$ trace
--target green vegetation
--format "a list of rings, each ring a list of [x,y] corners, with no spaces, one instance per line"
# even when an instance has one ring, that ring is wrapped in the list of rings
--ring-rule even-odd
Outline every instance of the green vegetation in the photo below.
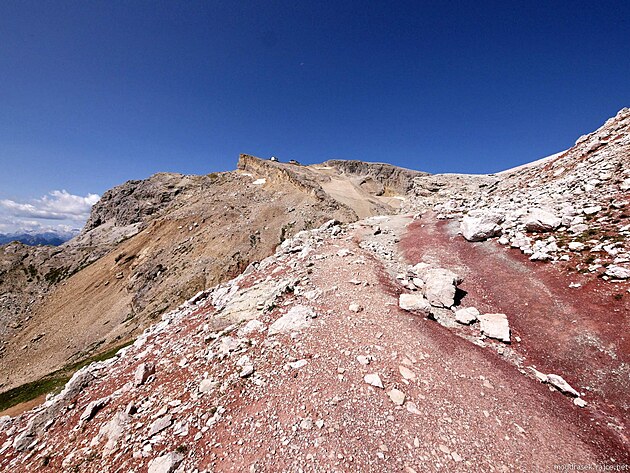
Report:
[[[63,387],[75,372],[81,368],[93,362],[103,361],[112,357],[121,349],[133,343],[133,339],[105,351],[97,354],[72,364],[67,365],[63,368],[47,375],[38,380],[22,385],[0,394],[0,412],[21,403],[29,401],[46,394],[60,392]]]
[[[21,403],[26,402],[48,393],[59,391],[65,384],[69,380],[70,376],[56,376],[50,375],[39,380],[16,387],[4,393],[0,394],[0,412]]]

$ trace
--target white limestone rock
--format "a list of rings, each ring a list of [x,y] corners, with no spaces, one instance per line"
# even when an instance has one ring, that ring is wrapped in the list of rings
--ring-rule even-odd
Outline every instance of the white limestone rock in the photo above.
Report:
[[[561,219],[549,211],[538,208],[530,209],[529,213],[526,217],[524,222],[526,230],[534,232],[546,232],[556,230],[561,224]]]
[[[480,321],[480,329],[483,334],[490,338],[493,338],[508,343],[510,342],[510,330],[507,318],[505,314],[483,314],[478,316],[478,320]]]
[[[399,297],[399,305],[401,309],[408,311],[415,311],[423,313],[426,315],[429,315],[431,311],[431,306],[427,299],[421,294],[416,293],[410,294],[403,293]]]
[[[310,307],[299,305],[292,307],[287,313],[278,319],[270,326],[268,331],[269,335],[273,335],[282,333],[286,334],[306,328],[312,324],[312,320],[316,315]]]
[[[179,466],[183,460],[184,456],[177,452],[169,452],[168,454],[158,457],[154,459],[149,462],[148,469],[148,473],[173,473]]]
[[[432,306],[449,308],[454,305],[457,285],[462,282],[462,278],[449,270],[441,268],[433,268],[428,270],[423,278],[425,280],[424,293],[425,297]]]
[[[616,279],[630,279],[630,269],[615,265],[611,265],[607,267],[605,274],[610,277]]]
[[[555,374],[547,374],[547,382],[563,393],[571,395],[575,397],[579,397],[579,393],[567,382],[560,376]]]
[[[460,225],[460,230],[463,236],[466,240],[474,242],[478,241],[482,241],[501,234],[502,230],[500,224],[503,220],[503,216],[497,213],[489,212],[484,213],[472,211],[465,216],[464,216]]]
[[[384,389],[384,386],[381,380],[379,375],[375,373],[371,373],[373,374],[368,374],[364,376],[364,382],[368,384],[381,389]]]
[[[474,307],[465,308],[459,309],[455,311],[455,317],[456,321],[462,324],[468,325],[475,322],[480,314],[479,310]]]

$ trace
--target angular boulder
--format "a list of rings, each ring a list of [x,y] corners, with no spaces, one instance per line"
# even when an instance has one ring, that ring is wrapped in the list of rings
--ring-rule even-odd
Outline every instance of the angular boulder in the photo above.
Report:
[[[561,224],[561,219],[549,211],[538,208],[533,208],[525,218],[524,223],[527,231],[536,232],[546,232],[556,230]]]
[[[487,337],[495,339],[508,343],[510,342],[510,330],[507,318],[505,314],[482,314],[477,317],[480,322],[480,327],[481,333],[487,336]]]
[[[453,306],[455,302],[455,297],[457,286],[463,281],[458,275],[449,270],[441,268],[433,268],[427,270],[423,279],[425,280],[424,293],[425,297],[432,306],[449,308]]]
[[[463,308],[455,311],[455,318],[457,322],[467,325],[475,322],[480,314],[479,310],[474,307],[470,307],[466,308]]]
[[[482,241],[501,234],[502,230],[499,224],[503,221],[503,217],[499,214],[490,212],[478,214],[471,211],[468,215],[464,216],[460,225],[460,231],[465,239],[471,242]]]

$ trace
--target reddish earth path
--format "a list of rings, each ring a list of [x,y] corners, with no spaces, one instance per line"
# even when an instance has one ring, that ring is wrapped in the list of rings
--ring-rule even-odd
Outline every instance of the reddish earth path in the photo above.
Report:
[[[566,272],[560,267],[544,263],[533,263],[517,250],[503,247],[493,241],[476,243],[466,242],[458,233],[458,224],[454,221],[437,221],[431,214],[410,225],[400,244],[409,263],[437,261],[442,266],[457,271],[466,278],[460,288],[467,292],[461,306],[475,306],[482,312],[501,312],[507,314],[512,331],[513,348],[525,358],[524,366],[534,366],[542,372],[560,374],[590,402],[586,415],[591,423],[613,431],[628,448],[628,430],[630,425],[630,295],[627,291],[629,283],[610,283],[589,275]],[[581,288],[568,288],[571,282],[582,282]],[[517,335],[522,340],[516,343]]]

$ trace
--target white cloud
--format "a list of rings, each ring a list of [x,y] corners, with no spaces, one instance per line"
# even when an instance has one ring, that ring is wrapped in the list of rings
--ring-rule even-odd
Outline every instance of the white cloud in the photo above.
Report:
[[[0,200],[0,232],[4,233],[24,231],[40,231],[55,230],[62,231],[68,228],[75,228],[83,226],[89,215],[91,208],[100,198],[97,194],[89,194],[85,196],[80,196],[71,194],[65,190],[54,190],[41,198],[32,200],[28,202],[19,202],[7,199]],[[50,223],[50,220],[59,221],[55,224]],[[45,220],[44,224],[38,220]]]
[[[15,217],[37,218],[42,219],[65,220],[79,220],[87,219],[92,205],[99,200],[99,196],[95,194],[89,194],[84,197],[73,195],[64,190],[55,190],[40,199],[33,200],[32,203],[20,203],[9,199],[0,200],[0,206],[4,208],[7,213]]]

